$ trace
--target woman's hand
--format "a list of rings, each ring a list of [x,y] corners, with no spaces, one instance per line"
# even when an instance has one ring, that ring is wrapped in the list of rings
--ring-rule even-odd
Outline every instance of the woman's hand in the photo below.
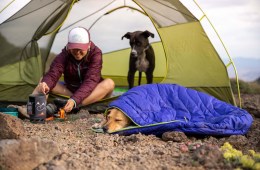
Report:
[[[75,104],[73,100],[74,99],[69,99],[64,107],[65,112],[69,112],[73,109]]]
[[[49,94],[49,90],[50,90],[48,86],[45,82],[42,82],[38,84],[38,92],[41,93],[42,93],[46,95],[48,92]]]

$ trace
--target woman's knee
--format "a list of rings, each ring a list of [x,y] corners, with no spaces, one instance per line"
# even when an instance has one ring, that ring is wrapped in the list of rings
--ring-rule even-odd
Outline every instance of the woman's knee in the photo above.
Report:
[[[105,81],[104,86],[105,84],[105,89],[106,87],[109,91],[113,91],[115,87],[115,84],[113,80],[109,78],[107,78],[103,81]]]
[[[106,80],[106,85],[109,89],[110,91],[114,90],[115,86],[115,83],[112,79],[108,78],[104,80]]]

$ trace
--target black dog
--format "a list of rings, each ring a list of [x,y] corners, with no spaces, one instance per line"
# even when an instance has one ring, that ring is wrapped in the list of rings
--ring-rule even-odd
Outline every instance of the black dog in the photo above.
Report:
[[[153,81],[153,73],[155,66],[155,58],[154,51],[152,47],[149,43],[148,38],[150,35],[153,39],[154,38],[154,34],[146,30],[146,31],[142,32],[142,31],[129,32],[125,34],[122,38],[122,41],[124,37],[130,40],[131,51],[130,56],[128,78],[129,89],[133,87],[134,85],[134,76],[136,71],[138,70],[139,72],[139,79],[138,84],[140,85],[141,82],[142,72],[145,72],[147,81],[147,84],[151,84]]]

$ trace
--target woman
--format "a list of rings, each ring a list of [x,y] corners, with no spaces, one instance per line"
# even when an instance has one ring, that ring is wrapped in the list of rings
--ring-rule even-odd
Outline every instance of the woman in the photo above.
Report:
[[[66,46],[61,52],[53,61],[47,73],[43,77],[38,85],[33,92],[33,94],[42,93],[47,94],[50,92],[70,96],[64,108],[65,112],[70,112],[73,108],[78,106],[80,104],[84,106],[95,102],[105,97],[110,95],[113,91],[115,85],[112,79],[104,79],[101,77],[102,61],[102,52],[90,39],[89,31],[82,27],[77,27],[72,29],[69,33],[68,38],[68,42]],[[64,84],[60,83],[59,80],[63,73],[64,77]]]

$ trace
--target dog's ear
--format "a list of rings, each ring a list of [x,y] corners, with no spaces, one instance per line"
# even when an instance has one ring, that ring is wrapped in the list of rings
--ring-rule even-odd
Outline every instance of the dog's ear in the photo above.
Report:
[[[104,114],[105,119],[107,120],[107,118],[111,111],[111,109],[107,109]]]
[[[108,120],[108,117],[111,111],[112,110],[108,110],[105,115],[105,119]]]
[[[145,31],[142,33],[147,39],[150,35],[153,39],[154,38],[154,34],[146,30],[147,31]]]
[[[121,39],[123,40],[124,37],[128,39],[130,39],[131,35],[130,31],[129,33],[128,31],[124,36],[123,35]]]

